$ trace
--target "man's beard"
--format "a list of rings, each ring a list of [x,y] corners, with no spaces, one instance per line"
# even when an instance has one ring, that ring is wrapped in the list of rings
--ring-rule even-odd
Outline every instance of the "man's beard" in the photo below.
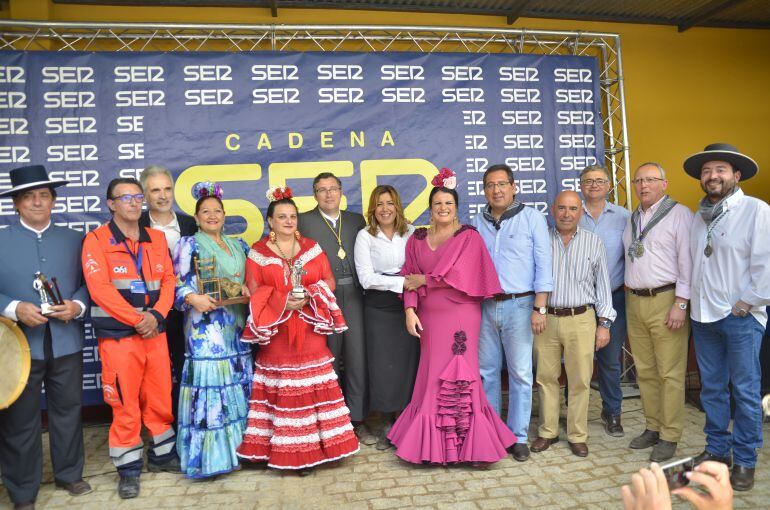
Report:
[[[723,180],[721,188],[710,191],[708,187],[708,183],[704,184],[701,184],[702,189],[706,194],[710,198],[714,198],[721,199],[731,194],[736,186],[736,182],[729,183]]]

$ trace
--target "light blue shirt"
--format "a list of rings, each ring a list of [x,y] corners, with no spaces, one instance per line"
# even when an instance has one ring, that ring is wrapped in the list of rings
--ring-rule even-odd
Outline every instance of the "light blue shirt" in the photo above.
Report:
[[[606,201],[605,206],[597,221],[593,218],[583,203],[584,213],[579,222],[580,227],[596,234],[602,239],[605,247],[612,291],[624,284],[625,257],[623,241],[623,234],[631,214],[627,209]]]
[[[504,293],[516,294],[532,291],[537,293],[553,291],[552,256],[548,227],[544,216],[533,208],[526,206],[512,218],[503,220],[499,230],[481,214],[474,216],[472,223],[481,235],[493,261]]]

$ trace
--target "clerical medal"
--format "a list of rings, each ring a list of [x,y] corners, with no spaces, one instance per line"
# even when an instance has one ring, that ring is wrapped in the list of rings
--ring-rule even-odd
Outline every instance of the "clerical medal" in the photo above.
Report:
[[[713,249],[710,243],[708,244],[707,244],[704,250],[704,254],[706,257],[710,257],[713,253]]]
[[[341,245],[337,253],[337,255],[339,259],[345,259],[346,255],[346,253],[344,249],[343,249]]]
[[[639,242],[639,243],[636,244],[634,255],[638,258],[642,257],[644,253],[644,248],[643,244]]]

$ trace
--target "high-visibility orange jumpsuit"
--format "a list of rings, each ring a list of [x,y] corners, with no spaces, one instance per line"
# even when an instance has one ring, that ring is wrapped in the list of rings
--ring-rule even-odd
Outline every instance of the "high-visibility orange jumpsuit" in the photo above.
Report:
[[[98,342],[102,368],[102,388],[105,402],[113,408],[113,419],[109,433],[109,450],[111,459],[122,476],[138,476],[143,466],[141,428],[142,422],[152,434],[152,444],[148,452],[148,462],[161,465],[176,457],[174,430],[172,426],[170,362],[165,331],[165,317],[173,304],[175,287],[175,274],[163,232],[141,227],[138,243],[126,238],[114,222],[110,222],[85,235],[82,253],[83,272],[92,302],[90,316]],[[143,339],[134,328],[142,321],[145,310],[154,315],[158,322],[158,336]]]

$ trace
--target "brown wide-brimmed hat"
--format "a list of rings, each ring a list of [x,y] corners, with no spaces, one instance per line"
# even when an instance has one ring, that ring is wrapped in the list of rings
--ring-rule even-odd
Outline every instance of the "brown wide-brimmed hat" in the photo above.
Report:
[[[725,161],[731,164],[737,170],[741,171],[741,180],[744,181],[754,176],[758,170],[758,164],[750,157],[740,152],[735,146],[724,143],[714,143],[705,147],[703,151],[697,153],[692,155],[685,160],[683,166],[687,174],[697,179],[700,179],[702,166],[709,161]]]

